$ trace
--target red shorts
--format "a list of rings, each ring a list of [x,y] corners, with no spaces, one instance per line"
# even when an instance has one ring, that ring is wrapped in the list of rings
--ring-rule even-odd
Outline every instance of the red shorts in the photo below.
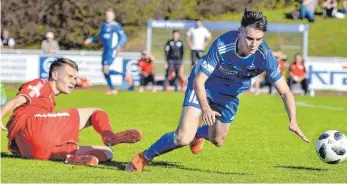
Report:
[[[15,136],[15,140],[20,152],[21,156],[27,158],[46,159],[50,159],[59,160],[64,159],[67,154],[75,153],[77,151],[78,147],[77,143],[79,142],[78,136],[79,130],[79,115],[77,109],[68,109],[70,110],[61,111],[57,113],[41,114],[37,114],[27,120],[25,127]]]

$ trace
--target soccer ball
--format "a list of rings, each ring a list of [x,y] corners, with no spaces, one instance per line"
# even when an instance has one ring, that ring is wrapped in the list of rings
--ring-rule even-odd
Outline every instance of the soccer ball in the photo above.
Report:
[[[346,136],[342,133],[336,130],[328,130],[330,131],[323,132],[318,139],[317,143],[316,144],[316,151],[321,160],[329,164],[336,164],[341,162],[347,158],[347,140]]]

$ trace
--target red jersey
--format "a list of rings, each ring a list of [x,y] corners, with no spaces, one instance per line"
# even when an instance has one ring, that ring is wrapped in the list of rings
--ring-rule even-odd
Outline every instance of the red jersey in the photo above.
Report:
[[[8,125],[8,132],[9,132],[8,136],[10,144],[12,140],[17,133],[22,130],[28,120],[33,117],[37,114],[45,114],[52,113],[55,106],[55,96],[53,91],[48,81],[41,79],[36,79],[23,84],[19,89],[18,95],[22,95],[26,97],[29,101],[28,103],[21,106],[15,109],[9,120]]]
[[[290,66],[290,67],[289,71],[292,72],[293,75],[298,77],[302,77],[305,76],[306,72],[306,70],[304,64],[298,64],[292,63]]]
[[[150,60],[149,62],[143,59],[139,59],[141,60],[138,60],[138,65],[141,69],[143,73],[152,74],[154,73],[154,70],[152,62]]]
[[[55,100],[55,95],[48,81],[41,79],[36,79],[23,84],[19,89],[19,93],[18,91],[17,95],[22,95],[26,97],[29,101],[28,104],[22,106],[17,108],[14,112],[13,114],[30,114],[28,115],[36,114],[40,114],[53,112],[55,105],[56,105]]]

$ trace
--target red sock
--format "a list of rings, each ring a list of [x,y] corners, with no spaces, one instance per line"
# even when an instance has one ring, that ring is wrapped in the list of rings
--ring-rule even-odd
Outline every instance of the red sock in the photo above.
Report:
[[[108,116],[105,112],[100,110],[96,110],[91,116],[90,121],[93,127],[102,137],[104,140],[104,137],[107,137],[113,134],[113,131],[111,126],[110,123]]]

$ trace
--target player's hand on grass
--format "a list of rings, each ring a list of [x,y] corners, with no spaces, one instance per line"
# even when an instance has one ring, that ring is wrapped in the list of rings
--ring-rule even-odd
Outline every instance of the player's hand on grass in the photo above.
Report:
[[[204,109],[203,112],[203,121],[204,121],[206,125],[213,125],[216,121],[216,117],[222,116],[221,115],[221,114],[217,112],[212,110],[211,108],[206,108],[208,109]]]
[[[2,131],[7,131],[7,129],[3,124],[1,121],[0,127]]]
[[[296,122],[291,122],[289,126],[289,130],[293,132],[302,138],[305,142],[310,143],[310,142],[303,133]]]

